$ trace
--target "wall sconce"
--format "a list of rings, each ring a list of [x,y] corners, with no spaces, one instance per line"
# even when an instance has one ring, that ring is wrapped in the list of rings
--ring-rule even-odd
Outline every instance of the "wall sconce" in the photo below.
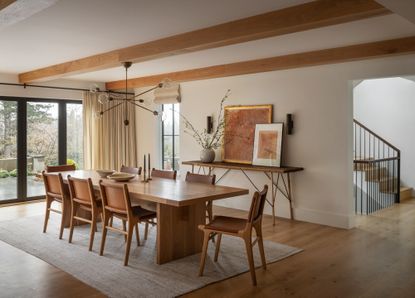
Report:
[[[207,133],[210,134],[212,133],[213,129],[213,120],[212,116],[207,116]]]
[[[286,117],[287,133],[288,135],[292,135],[293,133],[294,124],[292,114],[287,114]]]

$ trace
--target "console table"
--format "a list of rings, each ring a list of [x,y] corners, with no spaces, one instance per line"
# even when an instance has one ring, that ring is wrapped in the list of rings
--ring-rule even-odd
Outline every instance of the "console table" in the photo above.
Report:
[[[294,219],[292,202],[293,204],[293,199],[291,185],[291,173],[302,171],[305,169],[301,167],[290,167],[286,166],[282,167],[260,166],[245,164],[222,162],[205,163],[200,161],[183,161],[182,165],[191,165],[193,174],[195,171],[195,167],[198,167],[198,174],[202,169],[204,174],[212,174],[213,170],[217,167],[226,170],[216,181],[216,184],[232,170],[241,171],[254,188],[258,191],[260,190],[248,175],[247,171],[263,172],[270,181],[271,183],[271,202],[267,198],[267,202],[272,208],[273,223],[275,226],[275,204],[278,192],[289,201],[290,211],[290,218]],[[207,173],[206,173],[205,168],[207,168]]]

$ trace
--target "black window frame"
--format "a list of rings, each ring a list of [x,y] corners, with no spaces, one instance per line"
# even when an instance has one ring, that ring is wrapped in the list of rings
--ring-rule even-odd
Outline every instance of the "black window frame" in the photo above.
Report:
[[[19,202],[27,202],[33,200],[43,199],[45,195],[28,197],[27,194],[27,104],[31,102],[42,103],[58,103],[58,158],[59,164],[66,164],[67,146],[66,138],[67,134],[67,129],[66,104],[82,104],[82,100],[59,99],[55,98],[20,97],[12,96],[6,96],[0,95],[0,101],[11,101],[16,102],[17,106],[17,168],[17,173],[25,173],[24,175],[18,174],[17,177],[17,198],[13,198],[4,200],[0,200],[0,205]]]

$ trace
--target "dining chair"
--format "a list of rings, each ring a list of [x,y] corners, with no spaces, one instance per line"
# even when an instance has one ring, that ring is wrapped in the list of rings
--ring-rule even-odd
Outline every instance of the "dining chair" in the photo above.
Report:
[[[69,193],[63,182],[62,175],[54,173],[47,173],[43,170],[42,175],[44,183],[46,196],[46,209],[44,222],[43,233],[46,233],[48,223],[51,211],[57,213],[61,214],[61,222],[60,226],[59,239],[62,239],[64,227],[64,215],[67,207],[69,209]],[[59,210],[52,208],[52,203],[54,202],[61,204],[61,210]]]
[[[129,255],[133,231],[135,227],[137,243],[139,246],[139,236],[138,223],[144,222],[147,223],[157,217],[156,212],[150,211],[145,209],[140,206],[132,206],[130,198],[127,184],[115,184],[101,181],[99,182],[103,209],[103,228],[100,255],[103,256],[107,232],[109,230],[121,233],[127,236],[126,251],[124,261],[124,266],[128,266]],[[128,224],[126,231],[109,225],[109,221],[112,216],[116,216]]]
[[[120,172],[128,173],[137,175],[141,175],[142,167],[136,168],[138,167],[130,167],[122,165],[120,169]]]
[[[216,175],[205,175],[192,173],[188,171],[186,175],[185,181],[188,182],[192,182],[199,183],[215,185]],[[209,222],[211,222],[213,218],[213,205],[212,201],[208,201],[206,204],[206,208],[207,216],[209,220]]]
[[[203,230],[204,236],[203,245],[200,263],[199,276],[203,275],[210,234],[215,233],[218,235],[215,252],[214,261],[217,262],[221,243],[222,234],[243,238],[245,244],[252,282],[254,286],[257,284],[253,256],[253,246],[258,243],[263,269],[266,269],[266,262],[263,243],[262,230],[262,219],[264,206],[268,189],[268,185],[265,185],[262,191],[254,193],[247,219],[237,218],[225,216],[215,216],[212,222],[206,225],[199,225],[199,229]],[[252,229],[255,229],[256,235],[256,239],[252,242]]]
[[[154,168],[153,168],[151,173],[151,177],[163,178],[167,179],[171,179],[176,180],[177,172],[176,170],[172,171],[168,170],[158,170]]]
[[[76,169],[75,165],[58,165],[56,166],[46,166],[45,169],[47,173],[55,172],[70,171],[75,171]]]
[[[71,205],[70,226],[69,243],[73,243],[72,242],[75,220],[88,223],[91,225],[90,232],[89,251],[92,251],[93,244],[94,240],[94,236],[97,229],[97,221],[100,215],[102,218],[102,201],[97,199],[95,195],[93,186],[91,178],[86,179],[82,179],[71,177],[69,174],[67,178],[69,186]],[[87,211],[83,214],[90,214],[91,219],[84,217],[79,214],[78,210],[82,210]]]

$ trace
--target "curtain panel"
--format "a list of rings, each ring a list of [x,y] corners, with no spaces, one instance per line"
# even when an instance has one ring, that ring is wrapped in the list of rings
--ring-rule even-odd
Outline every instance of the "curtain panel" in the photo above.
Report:
[[[137,131],[135,117],[136,117],[135,108],[131,106],[122,104],[112,110],[107,112],[101,117],[95,117],[96,113],[102,110],[105,110],[119,103],[119,101],[112,101],[102,105],[98,101],[98,93],[84,92],[83,105],[84,137],[84,165],[85,169],[110,169],[119,170],[122,165],[134,167],[138,167],[137,150]],[[124,125],[126,108],[129,122],[128,126]]]

